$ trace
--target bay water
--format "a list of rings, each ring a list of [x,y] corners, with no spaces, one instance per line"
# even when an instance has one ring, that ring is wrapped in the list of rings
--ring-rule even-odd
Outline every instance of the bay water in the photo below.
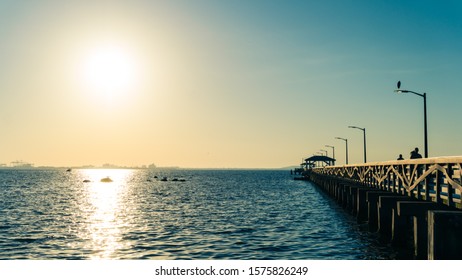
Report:
[[[288,171],[267,170],[107,169],[76,169],[69,171],[60,169],[38,170],[2,169],[0,173],[0,259],[14,260],[19,259],[45,260],[62,259],[126,259],[247,260],[332,260],[397,259],[397,254],[392,247],[378,243],[374,235],[366,230],[328,196],[311,183],[304,181],[295,181]],[[110,182],[101,182],[108,177]]]

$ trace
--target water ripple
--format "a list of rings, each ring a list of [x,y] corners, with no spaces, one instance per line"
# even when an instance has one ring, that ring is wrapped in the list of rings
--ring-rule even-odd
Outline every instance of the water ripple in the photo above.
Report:
[[[397,254],[390,248],[377,244],[373,236],[359,227],[355,221],[326,196],[309,183],[296,181],[284,171],[180,170],[168,171],[144,170],[75,170],[68,172],[57,170],[0,170],[0,259],[256,259],[393,259]],[[171,178],[185,178],[185,182],[159,181],[164,176]],[[101,183],[100,178],[111,176],[113,183]]]

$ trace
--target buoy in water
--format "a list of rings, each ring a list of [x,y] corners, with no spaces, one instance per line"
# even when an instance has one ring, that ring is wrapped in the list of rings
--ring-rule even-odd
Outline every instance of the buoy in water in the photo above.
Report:
[[[107,177],[103,178],[99,181],[104,182],[113,182],[113,180],[111,178]]]

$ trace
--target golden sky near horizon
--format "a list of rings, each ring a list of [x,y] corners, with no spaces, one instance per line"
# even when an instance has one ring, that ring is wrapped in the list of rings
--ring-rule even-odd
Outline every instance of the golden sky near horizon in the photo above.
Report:
[[[460,26],[460,22],[446,5],[434,9],[428,2],[408,19],[399,16],[411,7],[380,4],[395,20],[391,26],[384,14],[373,18],[372,11],[380,8],[371,4],[357,5],[358,11],[342,5],[335,9],[321,2],[284,4],[273,1],[219,3],[212,1],[44,1],[0,1],[0,124],[4,132],[0,144],[0,163],[22,160],[41,165],[73,166],[90,164],[145,165],[196,167],[281,167],[299,164],[302,158],[325,149],[325,145],[335,145],[339,163],[343,162],[344,143],[334,137],[350,138],[350,162],[362,162],[362,135],[348,125],[367,127],[370,161],[393,160],[400,152],[406,157],[411,149],[422,146],[422,102],[413,96],[397,97],[393,92],[397,79],[412,90],[429,92],[430,156],[461,154],[460,133],[450,127],[457,127],[456,104],[460,98],[456,93],[461,87],[457,77],[459,39],[453,38]],[[408,24],[433,13],[437,14],[422,26]],[[395,41],[403,42],[404,37],[413,42],[396,45]],[[389,134],[398,134],[399,138],[389,138]],[[451,9],[460,11],[460,4]]]

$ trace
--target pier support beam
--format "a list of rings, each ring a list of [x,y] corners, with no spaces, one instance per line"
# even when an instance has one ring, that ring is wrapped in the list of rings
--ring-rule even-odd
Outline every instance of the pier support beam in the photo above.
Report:
[[[368,221],[368,208],[367,193],[370,192],[380,192],[380,190],[370,188],[366,187],[359,187],[357,190],[357,197],[356,202],[357,200],[356,209],[356,214],[357,220],[359,223]]]
[[[411,240],[414,251],[414,259],[427,259],[428,249],[428,233],[427,212],[430,210],[448,210],[448,207],[444,205],[440,205],[433,202],[417,201],[397,201],[397,207],[393,217],[393,224],[392,243],[395,245],[405,246],[409,247],[409,240]]]
[[[346,210],[351,213],[353,212],[355,201],[355,199],[357,187],[353,185],[348,185],[346,191],[347,201]]]
[[[344,197],[344,190],[346,187],[347,186],[343,183],[338,183],[338,186],[335,192],[335,197],[337,202],[341,205],[343,205]]]
[[[365,192],[363,196],[359,197],[359,194],[360,190],[370,190],[372,189],[368,187],[356,186],[352,186],[350,187],[351,205],[351,209],[350,209],[352,214],[357,216],[358,212],[358,208],[359,204],[365,205]],[[362,199],[363,201],[360,200]]]
[[[378,205],[379,197],[386,196],[396,196],[396,194],[390,192],[382,191],[371,191],[366,193],[366,198],[368,205],[368,220],[369,230],[375,233],[378,229]]]
[[[428,211],[428,260],[443,260],[445,259],[458,260],[462,259],[462,211]]]
[[[392,228],[393,214],[396,210],[398,200],[399,201],[409,201],[414,199],[410,197],[397,196],[395,195],[393,196],[380,196],[378,206],[378,231],[380,234],[380,238],[382,242],[390,242],[392,238]]]
[[[344,183],[342,190],[341,197],[342,195],[341,201],[341,205],[344,209],[348,209],[349,201],[349,192],[350,186],[345,184]]]

